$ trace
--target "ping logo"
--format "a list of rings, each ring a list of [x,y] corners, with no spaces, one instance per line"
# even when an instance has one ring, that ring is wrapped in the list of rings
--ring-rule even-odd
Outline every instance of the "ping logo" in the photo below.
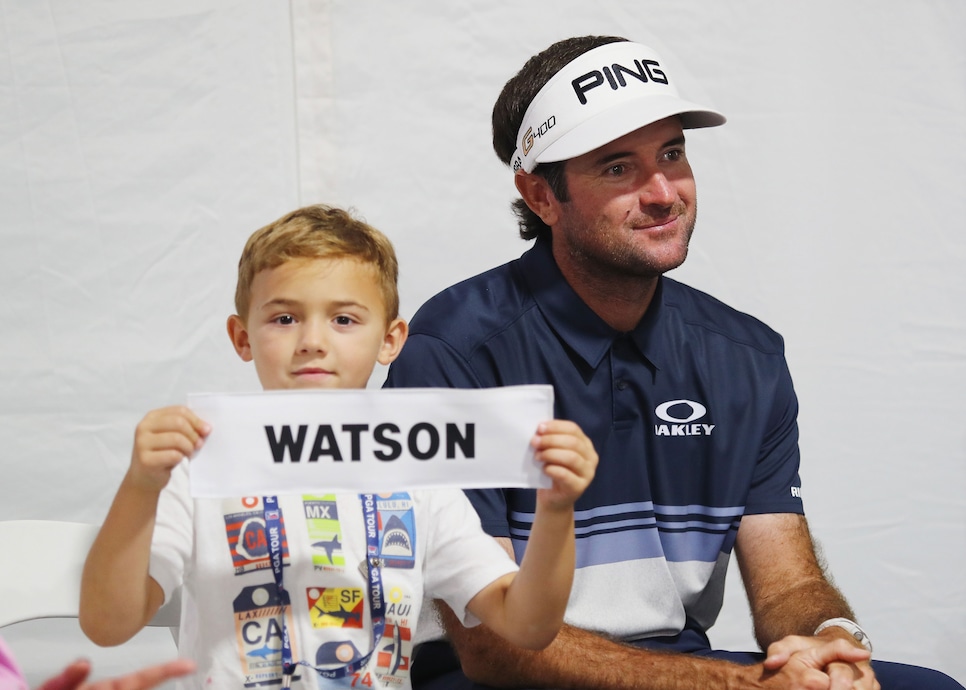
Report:
[[[710,436],[716,425],[697,422],[707,414],[707,408],[701,403],[685,399],[677,399],[662,403],[655,408],[654,413],[665,424],[655,424],[654,429],[656,436]]]
[[[587,92],[593,89],[604,85],[605,79],[610,88],[615,91],[626,87],[630,84],[641,83],[645,84],[649,82],[666,85],[669,83],[665,72],[660,69],[660,65],[657,61],[645,59],[641,60],[634,59],[632,67],[615,63],[611,65],[602,66],[600,70],[593,70],[573,80],[572,85],[575,94],[581,106],[587,104]],[[630,77],[634,81],[629,81],[626,77]]]

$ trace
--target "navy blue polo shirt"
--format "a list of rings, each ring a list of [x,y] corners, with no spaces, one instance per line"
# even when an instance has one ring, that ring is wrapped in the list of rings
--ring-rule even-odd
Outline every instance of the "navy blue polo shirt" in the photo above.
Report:
[[[705,629],[712,625],[721,607],[725,574],[741,515],[752,513],[803,513],[800,496],[797,403],[779,335],[758,320],[674,280],[662,276],[645,317],[631,333],[615,332],[572,291],[554,262],[549,239],[543,239],[516,260],[452,286],[427,302],[412,319],[409,340],[388,373],[387,387],[487,387],[522,384],[552,384],[555,391],[555,417],[576,421],[592,441],[601,459],[594,481],[576,504],[577,568],[567,623],[629,639],[678,633],[688,621]],[[535,502],[533,490],[468,490],[486,531],[495,536],[511,537],[519,559],[532,526]]]

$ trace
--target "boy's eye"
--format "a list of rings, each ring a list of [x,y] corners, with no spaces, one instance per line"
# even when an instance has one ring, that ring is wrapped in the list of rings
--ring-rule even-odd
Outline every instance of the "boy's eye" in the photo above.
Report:
[[[344,315],[340,315],[334,318],[335,324],[342,326],[346,326],[350,325],[355,322],[351,317]]]
[[[285,314],[279,316],[274,319],[275,322],[281,325],[290,325],[296,322],[292,315]]]

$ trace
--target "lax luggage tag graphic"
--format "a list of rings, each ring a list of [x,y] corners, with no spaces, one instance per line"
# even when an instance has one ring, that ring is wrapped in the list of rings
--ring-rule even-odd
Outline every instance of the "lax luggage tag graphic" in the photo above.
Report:
[[[281,630],[283,616],[288,619],[284,624],[293,625],[291,609],[283,610],[276,586],[272,583],[244,587],[233,601],[235,627],[245,688],[257,688],[263,686],[281,685],[282,676],[281,651],[282,639]]]
[[[545,384],[482,389],[416,389],[277,391],[243,394],[189,394],[188,405],[213,429],[189,465],[191,496],[198,498],[291,494],[325,494],[336,491],[382,493],[395,490],[450,487],[469,488],[541,488],[551,486],[529,443],[540,423],[553,417],[553,388]],[[320,526],[320,547],[324,549],[317,565],[334,567],[339,545],[333,538],[334,531]],[[324,505],[317,503],[320,519]]]

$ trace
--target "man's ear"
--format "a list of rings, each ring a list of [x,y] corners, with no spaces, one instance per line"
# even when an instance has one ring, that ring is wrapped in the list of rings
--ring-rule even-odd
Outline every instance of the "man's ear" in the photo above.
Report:
[[[515,173],[514,182],[517,189],[527,206],[548,226],[552,227],[559,219],[559,202],[546,179],[539,174],[527,173],[521,169]]]
[[[246,362],[252,361],[252,357],[251,348],[248,331],[240,316],[232,314],[227,321],[227,331],[235,350],[241,359]]]
[[[388,328],[378,355],[377,360],[380,364],[387,365],[393,362],[398,356],[408,336],[408,325],[404,319],[396,318],[390,324]]]

